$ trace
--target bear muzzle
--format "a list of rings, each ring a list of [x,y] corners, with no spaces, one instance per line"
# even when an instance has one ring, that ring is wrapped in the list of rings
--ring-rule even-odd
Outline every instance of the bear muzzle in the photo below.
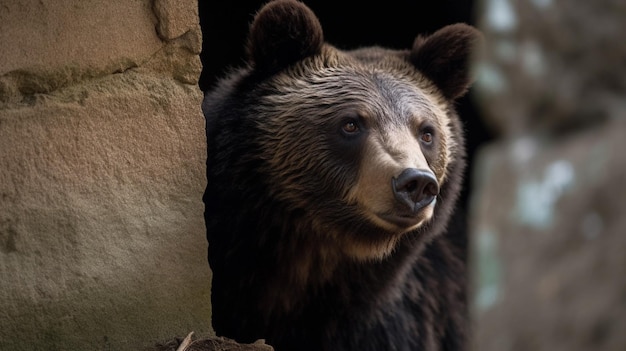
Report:
[[[402,210],[401,217],[415,217],[421,209],[431,204],[436,198],[439,193],[439,185],[435,176],[431,171],[412,168],[407,168],[400,173],[397,177],[392,177],[392,190],[395,197]]]

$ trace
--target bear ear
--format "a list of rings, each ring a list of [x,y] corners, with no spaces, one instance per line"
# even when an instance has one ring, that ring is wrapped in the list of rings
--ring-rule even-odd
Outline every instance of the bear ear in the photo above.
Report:
[[[249,62],[255,70],[267,73],[273,73],[297,61],[320,52],[323,44],[323,33],[321,25],[314,13],[306,5],[294,0],[275,0],[262,7],[256,15],[250,29],[247,50]]]
[[[446,98],[453,100],[460,97],[466,92],[473,80],[470,76],[470,60],[474,51],[482,45],[483,37],[478,30],[468,25],[459,23],[447,26],[426,37],[418,36],[414,42],[410,58],[415,67],[438,86]]]

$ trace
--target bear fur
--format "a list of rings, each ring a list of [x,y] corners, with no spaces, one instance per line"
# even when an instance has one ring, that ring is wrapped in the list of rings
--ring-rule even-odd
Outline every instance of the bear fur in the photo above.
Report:
[[[470,86],[469,59],[480,38],[479,32],[466,24],[449,25],[431,35],[417,38],[409,51],[371,47],[348,51],[340,50],[325,42],[320,22],[308,7],[294,0],[275,0],[265,5],[256,15],[248,37],[247,66],[232,72],[204,97],[203,109],[206,119],[208,154],[206,191],[204,197],[210,267],[212,271],[212,324],[218,335],[249,343],[261,338],[278,350],[464,350],[467,330],[466,275],[463,249],[453,244],[450,221],[461,187],[465,161],[463,127],[452,105]]]

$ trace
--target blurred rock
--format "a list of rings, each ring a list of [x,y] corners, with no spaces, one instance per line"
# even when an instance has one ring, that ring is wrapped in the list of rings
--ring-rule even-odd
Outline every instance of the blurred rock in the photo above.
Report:
[[[626,348],[626,268],[626,218],[624,214],[624,182],[626,178],[626,159],[622,153],[626,148],[626,124],[616,124],[594,129],[554,143],[528,138],[494,145],[483,152],[476,167],[479,181],[474,188],[472,226],[474,289],[475,350],[487,351],[512,350],[549,350],[554,351],[621,350]]]
[[[483,105],[487,120],[494,130],[502,135],[519,135],[528,132],[539,132],[557,134],[574,129],[582,128],[622,115],[626,107],[626,101],[623,97],[626,90],[626,45],[622,37],[626,30],[626,2],[618,0],[587,1],[575,4],[564,0],[539,0],[520,2],[505,0],[483,0],[483,13],[480,27],[486,35],[487,47],[485,56],[476,67],[478,79],[476,89]]]
[[[526,350],[541,351],[626,350],[626,249],[626,207],[624,203],[626,172],[626,71],[626,41],[621,37],[626,30],[626,2],[608,0],[572,4],[557,0],[538,0],[516,3],[506,0],[485,0],[485,15],[483,26],[491,51],[478,65],[481,100],[493,128],[500,132],[500,140],[482,150],[474,167],[471,224],[473,290],[474,351]]]

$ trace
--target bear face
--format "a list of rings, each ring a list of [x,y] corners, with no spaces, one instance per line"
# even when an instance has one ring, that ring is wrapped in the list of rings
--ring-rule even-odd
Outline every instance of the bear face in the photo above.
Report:
[[[260,169],[266,179],[271,179],[274,196],[289,207],[303,209],[317,214],[311,218],[317,227],[324,228],[330,242],[343,248],[344,253],[359,259],[379,258],[389,254],[402,234],[420,227],[433,216],[440,185],[446,181],[449,160],[457,156],[457,138],[452,138],[451,123],[447,113],[448,103],[436,93],[435,88],[404,59],[391,56],[380,48],[380,59],[374,62],[371,48],[365,61],[356,53],[343,53],[329,47],[326,53],[303,60],[260,85],[264,91],[257,104],[264,108],[257,113],[264,118],[256,125],[260,131],[257,141],[258,157],[266,161]]]
[[[310,213],[315,226],[327,235],[332,246],[339,245],[345,253],[359,259],[380,258],[389,254],[402,234],[420,228],[432,218],[440,186],[446,182],[450,161],[462,158],[458,147],[463,142],[461,132],[454,124],[450,102],[465,91],[469,83],[467,60],[477,32],[467,25],[450,26],[427,38],[418,37],[410,53],[373,48],[344,52],[324,43],[321,27],[315,15],[303,4],[293,1],[273,1],[260,11],[252,25],[248,46],[250,68],[248,80],[257,82],[247,96],[248,121],[255,132],[249,149],[258,152],[247,156],[264,162],[254,169],[262,174],[260,178],[272,180],[267,186],[268,195],[283,203],[286,208],[297,208]]]
[[[408,300],[417,299],[420,282],[430,278],[412,276],[414,263],[424,256],[425,245],[443,234],[460,189],[464,160],[462,127],[453,107],[454,100],[464,94],[470,83],[468,59],[481,36],[474,28],[461,24],[448,26],[427,37],[417,37],[411,50],[392,50],[375,47],[344,51],[324,42],[322,29],[315,15],[304,4],[291,0],[274,0],[263,7],[252,22],[248,42],[248,65],[230,74],[206,95],[203,108],[207,121],[207,188],[204,196],[210,264],[213,271],[213,325],[217,333],[243,341],[266,338],[279,349],[293,340],[308,339],[302,334],[317,329],[318,335],[309,335],[313,346],[339,329],[352,331],[356,326],[341,325],[341,321],[355,321],[348,306],[357,305],[373,314],[363,320],[371,325],[391,322],[376,319],[372,306],[384,306],[405,293]],[[419,336],[402,331],[406,340]],[[418,323],[406,315],[406,326]],[[448,258],[441,258],[439,263],[445,266]],[[414,315],[426,315],[421,310]]]

